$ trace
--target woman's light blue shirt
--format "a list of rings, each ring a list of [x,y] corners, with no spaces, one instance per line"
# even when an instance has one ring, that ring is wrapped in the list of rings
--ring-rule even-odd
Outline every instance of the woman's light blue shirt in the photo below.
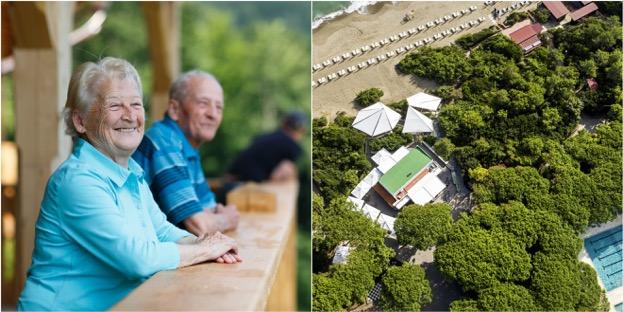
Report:
[[[80,138],[76,143],[72,154],[52,175],[48,182],[36,226],[35,245],[26,283],[18,303],[19,310],[102,310],[110,308],[150,276],[161,270],[175,269],[179,264],[179,250],[174,242],[191,234],[168,223],[165,216],[156,205],[149,188],[143,178],[143,169],[130,157],[128,169],[122,167]]]

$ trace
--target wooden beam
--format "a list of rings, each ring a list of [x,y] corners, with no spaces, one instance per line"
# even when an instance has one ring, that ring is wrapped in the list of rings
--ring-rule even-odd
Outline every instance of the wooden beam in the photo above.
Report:
[[[68,37],[73,25],[73,2],[35,3],[14,3],[10,5],[10,16],[14,39],[15,70],[13,74],[15,90],[15,125],[16,141],[20,150],[20,173],[19,190],[21,190],[19,208],[17,212],[17,265],[18,289],[22,288],[30,264],[34,243],[35,224],[47,180],[54,169],[69,155],[71,142],[68,136],[64,134],[63,118],[61,112],[64,107],[71,66],[71,52]]]
[[[11,30],[9,14],[9,6],[10,6],[8,2],[2,2],[1,5],[1,57],[4,58],[9,56],[13,54],[12,45],[13,45],[11,37]]]
[[[26,49],[32,49],[51,48],[52,44],[49,31],[44,4],[36,2],[21,2],[19,3],[11,3],[10,7],[11,23],[11,29],[13,33],[13,37],[16,46]]]
[[[168,100],[168,91],[171,84],[178,74],[180,69],[179,61],[180,57],[179,52],[180,41],[179,39],[180,27],[179,6],[177,2],[143,2],[143,8],[148,32],[150,56],[152,61],[153,69],[153,90],[150,109],[150,116],[151,120],[156,120],[161,119],[166,109]]]
[[[234,265],[220,264],[211,262],[175,270],[158,272],[111,309],[116,311],[139,310],[177,310],[248,311],[269,310],[296,311],[296,233],[295,216],[298,185],[295,180],[286,183],[276,184],[261,184],[262,189],[275,195],[277,199],[277,209],[273,212],[251,212],[241,213],[239,225],[237,230],[225,233],[237,240],[243,262]]]

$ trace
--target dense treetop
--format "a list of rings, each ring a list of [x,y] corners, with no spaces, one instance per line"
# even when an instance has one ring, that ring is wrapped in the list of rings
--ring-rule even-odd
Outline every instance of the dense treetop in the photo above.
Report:
[[[452,311],[484,310],[606,310],[607,302],[598,284],[594,270],[577,260],[577,255],[581,248],[581,241],[573,230],[554,213],[542,210],[530,210],[520,203],[513,201],[499,206],[488,203],[482,204],[469,214],[464,214],[455,225],[446,243],[439,245],[435,252],[435,262],[442,273],[449,278],[455,280],[469,293],[474,294],[475,298],[457,301],[451,305]]]
[[[443,203],[435,203],[422,206],[414,204],[403,207],[397,217],[394,226],[398,240],[401,245],[411,245],[418,249],[425,250],[437,245],[441,241],[445,239],[452,226],[453,221],[450,213],[452,208],[449,204]]]
[[[432,298],[432,294],[429,282],[426,278],[424,270],[420,266],[408,264],[401,266],[393,266],[388,269],[382,280],[382,289],[380,301],[380,305],[384,311],[420,311],[422,306],[431,302]]]
[[[363,303],[369,291],[375,284],[374,280],[386,269],[393,254],[393,250],[384,245],[384,239],[385,231],[372,221],[360,213],[353,210],[353,205],[342,198],[335,199],[325,206],[320,196],[314,195],[313,204],[313,225],[314,273],[314,279],[313,304],[315,309],[325,311],[343,310],[354,304]],[[348,244],[350,252],[345,263],[331,264],[334,249],[341,243]]]

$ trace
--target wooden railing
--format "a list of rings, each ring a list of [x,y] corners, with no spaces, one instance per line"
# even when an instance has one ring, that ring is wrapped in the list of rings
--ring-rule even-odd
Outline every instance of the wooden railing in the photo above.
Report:
[[[206,263],[185,268],[157,273],[112,308],[112,310],[227,310],[231,311],[270,310],[291,311],[296,310],[296,228],[295,216],[298,185],[295,181],[281,184],[262,184],[261,188],[276,195],[277,201],[277,208],[275,212],[242,212],[237,230],[225,233],[237,240],[243,262],[234,265]]]

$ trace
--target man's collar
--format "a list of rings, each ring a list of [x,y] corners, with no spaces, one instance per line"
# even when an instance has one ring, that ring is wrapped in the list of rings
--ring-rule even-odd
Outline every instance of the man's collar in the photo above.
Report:
[[[166,113],[163,119],[163,124],[164,124],[173,130],[182,142],[182,152],[186,158],[190,158],[194,157],[199,158],[198,150],[191,145],[183,131],[177,122],[170,117]]]

